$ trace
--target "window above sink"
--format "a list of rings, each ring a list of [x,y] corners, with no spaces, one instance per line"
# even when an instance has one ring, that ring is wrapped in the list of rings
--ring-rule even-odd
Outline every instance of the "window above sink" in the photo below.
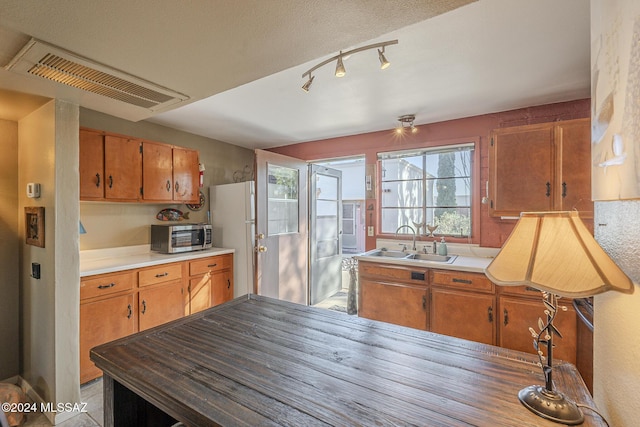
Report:
[[[434,233],[439,236],[446,236],[468,238],[472,233],[472,195],[474,186],[473,176],[475,142],[413,150],[379,153],[381,170],[380,183],[380,230],[382,234],[393,234],[401,225],[411,225],[420,236],[431,235],[427,226],[437,226]]]

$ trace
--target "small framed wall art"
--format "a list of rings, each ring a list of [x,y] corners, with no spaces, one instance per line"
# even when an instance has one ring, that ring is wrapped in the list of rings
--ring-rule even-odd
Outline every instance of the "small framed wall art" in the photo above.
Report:
[[[25,230],[26,244],[28,244],[44,248],[45,246],[45,230],[44,215],[45,207],[25,207]]]

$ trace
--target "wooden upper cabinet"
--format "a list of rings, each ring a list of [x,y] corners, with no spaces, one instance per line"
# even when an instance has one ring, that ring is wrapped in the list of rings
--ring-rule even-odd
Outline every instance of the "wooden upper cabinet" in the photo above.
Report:
[[[143,146],[143,200],[148,201],[169,201],[195,203],[199,202],[198,180],[199,176],[198,157],[198,151],[190,149],[175,147],[165,144],[144,141]]]
[[[176,201],[195,203],[199,203],[199,153],[195,150],[173,147],[173,199]]]
[[[116,201],[135,201],[139,200],[142,186],[142,166],[141,143],[139,140],[110,135],[105,135],[105,199],[110,199]]]
[[[536,125],[494,130],[491,136],[490,157],[490,183],[491,187],[490,212],[492,216],[519,216],[520,212],[527,211],[547,211],[552,210],[551,184],[553,165],[552,160],[553,138],[553,128],[547,125]]]
[[[79,166],[80,198],[83,200],[100,200],[104,198],[104,134],[101,132],[81,129],[79,135]]]
[[[590,147],[591,131],[589,118],[563,122],[559,122],[556,127],[555,140],[558,153],[558,158],[556,174],[556,189],[555,194],[557,198],[555,205],[560,210],[578,210],[582,218],[593,218],[594,205],[591,196],[591,152]]]
[[[199,152],[195,150],[152,141],[142,141],[138,139],[91,129],[81,128],[79,141],[80,161],[80,200],[91,200],[134,202],[199,203]]]
[[[491,132],[491,144],[489,154],[490,203],[489,210],[491,216],[519,216],[521,212],[564,210],[578,209],[583,217],[593,217],[593,205],[591,201],[590,164],[590,119],[579,119],[567,121],[498,129]]]
[[[143,199],[147,201],[173,201],[172,156],[172,147],[169,145],[144,141],[142,146],[143,148]]]

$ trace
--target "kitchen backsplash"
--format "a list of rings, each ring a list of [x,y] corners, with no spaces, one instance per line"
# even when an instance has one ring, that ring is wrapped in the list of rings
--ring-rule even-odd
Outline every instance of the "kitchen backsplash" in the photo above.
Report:
[[[80,250],[97,249],[150,244],[150,225],[163,223],[156,219],[156,214],[164,208],[173,208],[185,212],[189,212],[189,219],[181,222],[199,223],[207,221],[206,213],[208,209],[206,205],[199,211],[191,211],[184,205],[146,204],[126,203],[88,202],[80,202],[80,219],[87,233],[80,235]]]

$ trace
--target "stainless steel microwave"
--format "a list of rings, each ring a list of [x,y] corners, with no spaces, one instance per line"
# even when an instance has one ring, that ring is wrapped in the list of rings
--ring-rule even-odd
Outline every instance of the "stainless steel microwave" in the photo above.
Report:
[[[151,225],[151,250],[163,253],[173,253],[186,252],[206,249],[212,247],[212,226],[209,224],[161,224],[157,225]]]

